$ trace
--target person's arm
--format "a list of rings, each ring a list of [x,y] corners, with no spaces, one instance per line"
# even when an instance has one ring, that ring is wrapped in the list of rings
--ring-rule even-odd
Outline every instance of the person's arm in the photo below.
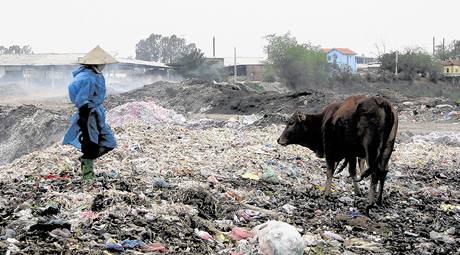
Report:
[[[76,84],[78,88],[77,94],[75,98],[75,104],[77,108],[81,108],[84,105],[88,105],[88,107],[90,107],[89,103],[90,95],[94,93],[94,86],[90,79],[84,79],[77,81],[78,83]]]
[[[95,91],[92,100],[93,103],[98,106],[103,104],[106,94],[106,87],[104,79],[100,80],[97,80],[97,82],[95,86],[94,85]]]

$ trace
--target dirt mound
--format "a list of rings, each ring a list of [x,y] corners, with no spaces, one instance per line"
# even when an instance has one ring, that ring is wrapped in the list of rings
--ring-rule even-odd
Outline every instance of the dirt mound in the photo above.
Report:
[[[20,156],[24,155],[39,149],[45,148],[58,141],[62,140],[63,134],[68,124],[69,118],[69,114],[64,110],[56,110],[43,108],[32,105],[23,105],[21,106],[0,106],[0,130],[3,130],[0,133],[0,164],[8,163]]]
[[[117,96],[110,96],[107,101],[107,108],[112,108],[127,102],[138,101],[155,101],[167,108],[171,108],[182,113],[207,113],[230,114],[244,114],[285,113],[292,113],[295,109],[299,108],[310,111],[319,111],[328,103],[336,99],[333,94],[327,95],[324,93],[313,90],[307,90],[302,92],[292,93],[263,92],[259,93],[249,89],[244,84],[218,84],[197,80],[191,80],[181,83],[173,83],[161,81],[143,87]]]
[[[406,121],[426,122],[441,121],[455,121],[459,119],[460,108],[444,97],[414,97],[408,96],[395,88],[389,86],[377,87],[368,86],[361,90],[342,88],[329,91],[308,89],[301,92],[285,92],[281,93],[273,91],[255,90],[244,84],[233,84],[227,83],[217,84],[199,80],[191,80],[180,83],[157,82],[129,92],[108,97],[106,106],[110,109],[128,102],[153,101],[166,108],[171,109],[183,114],[191,114],[202,113],[209,114],[244,115],[257,114],[265,117],[255,124],[261,126],[283,122],[284,119],[298,109],[307,112],[319,112],[329,103],[340,100],[352,95],[361,94],[372,96],[381,96],[389,100],[398,109],[401,120]]]

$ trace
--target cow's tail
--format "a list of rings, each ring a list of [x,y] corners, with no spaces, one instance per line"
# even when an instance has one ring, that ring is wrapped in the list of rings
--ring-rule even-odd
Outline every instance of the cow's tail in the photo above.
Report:
[[[388,163],[394,147],[398,125],[398,120],[397,113],[391,105],[387,101],[383,101],[381,105],[385,113],[385,123],[384,130],[382,138],[382,143],[379,152],[378,161],[380,171],[386,171]]]
[[[356,179],[359,181],[369,176],[375,171],[386,171],[389,159],[392,153],[394,145],[398,125],[398,121],[397,114],[393,107],[386,101],[375,100],[377,104],[384,114],[384,128],[382,133],[380,139],[379,145],[377,151],[377,156],[374,162],[369,162],[368,168],[361,174],[360,178]],[[375,169],[371,166],[377,166],[379,169]]]

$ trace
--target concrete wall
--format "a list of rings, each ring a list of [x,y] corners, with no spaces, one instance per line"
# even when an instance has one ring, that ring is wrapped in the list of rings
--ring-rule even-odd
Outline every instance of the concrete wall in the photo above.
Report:
[[[264,66],[262,65],[247,65],[246,68],[246,72],[247,80],[254,81],[262,81],[263,77]]]
[[[243,78],[240,80],[253,81],[262,81],[264,72],[265,65],[259,64],[250,64],[246,65],[237,65],[237,76]],[[229,76],[232,77],[234,74],[234,66],[227,66],[226,69]]]

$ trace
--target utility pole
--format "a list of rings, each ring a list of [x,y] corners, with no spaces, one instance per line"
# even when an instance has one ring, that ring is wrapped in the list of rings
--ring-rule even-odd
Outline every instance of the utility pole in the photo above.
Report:
[[[396,51],[395,54],[395,76],[399,75],[398,74],[398,51]]]
[[[236,47],[234,47],[234,79],[236,83],[237,80],[237,68],[236,53]]]
[[[458,50],[458,46],[457,48],[458,41],[456,40],[453,41],[454,49],[454,59],[459,59],[457,58],[459,57],[457,52]]]
[[[433,40],[432,44],[433,50],[433,57],[435,54],[435,38],[433,35]]]
[[[215,58],[215,36],[213,36],[213,58]]]
[[[453,44],[454,50],[453,48],[454,53],[453,56],[454,54],[454,59],[458,58],[457,57],[457,41],[455,40],[453,40]]]
[[[445,40],[443,37],[442,50],[442,60],[445,60]]]

